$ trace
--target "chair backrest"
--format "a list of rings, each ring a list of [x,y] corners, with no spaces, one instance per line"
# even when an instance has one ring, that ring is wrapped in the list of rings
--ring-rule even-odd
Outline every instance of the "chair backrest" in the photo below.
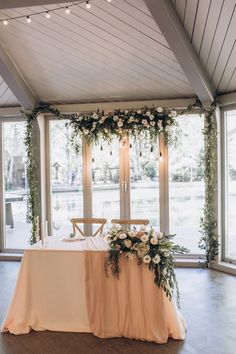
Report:
[[[146,225],[144,226],[148,225],[149,221],[148,219],[113,219],[112,218],[111,223],[123,225]]]
[[[83,236],[85,236],[84,232],[81,229],[78,224],[98,224],[100,225],[96,231],[92,234],[92,238],[93,237],[98,235],[101,236],[103,231],[104,226],[107,222],[107,219],[103,218],[72,218],[71,221],[73,229],[73,233],[76,234],[76,230]]]

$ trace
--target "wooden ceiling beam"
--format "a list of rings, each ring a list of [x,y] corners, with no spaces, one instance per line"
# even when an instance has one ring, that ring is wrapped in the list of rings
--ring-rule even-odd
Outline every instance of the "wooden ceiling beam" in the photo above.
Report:
[[[170,0],[144,0],[150,12],[165,38],[169,44],[178,61],[185,73],[192,87],[199,98],[204,104],[209,103],[214,100],[214,95],[215,91],[211,84],[209,79],[206,74],[194,48],[191,43],[185,30]]]

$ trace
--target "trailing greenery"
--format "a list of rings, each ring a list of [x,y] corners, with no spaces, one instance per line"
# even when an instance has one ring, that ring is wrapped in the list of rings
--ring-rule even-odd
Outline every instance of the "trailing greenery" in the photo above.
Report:
[[[31,231],[31,235],[29,241],[31,245],[37,242],[37,234],[36,236],[37,228],[37,223],[36,221],[39,214],[40,207],[39,204],[39,193],[37,179],[37,165],[35,157],[34,141],[33,137],[34,129],[34,124],[38,115],[41,113],[50,113],[59,118],[61,115],[59,111],[50,107],[47,105],[39,105],[31,112],[23,112],[26,117],[26,126],[24,142],[25,143],[27,158],[27,179],[28,183],[27,200],[28,205],[27,210],[27,220],[32,224]]]
[[[122,227],[115,223],[110,229],[106,236],[108,241],[109,247],[108,255],[105,260],[105,271],[108,277],[109,269],[115,277],[119,278],[120,269],[119,264],[121,257],[124,257],[128,260],[132,261],[136,260],[139,266],[140,265],[145,263],[154,274],[154,282],[158,287],[163,289],[168,299],[171,300],[173,296],[174,290],[176,290],[178,307],[180,307],[179,298],[180,300],[180,295],[177,281],[174,269],[174,258],[176,254],[181,254],[188,253],[189,250],[176,244],[172,241],[175,235],[169,235],[160,232],[156,233],[151,227],[150,231],[145,231],[145,225],[138,231],[131,231]]]

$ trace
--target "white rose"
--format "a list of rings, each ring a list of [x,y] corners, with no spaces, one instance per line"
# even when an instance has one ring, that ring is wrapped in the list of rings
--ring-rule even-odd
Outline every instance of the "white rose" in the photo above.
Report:
[[[85,135],[89,134],[89,130],[85,129],[84,128],[83,132]]]
[[[128,233],[130,234],[129,235],[131,238],[136,236],[136,233],[132,231]]]
[[[124,233],[121,233],[119,236],[119,239],[124,239],[128,236]]]
[[[143,260],[144,263],[149,264],[151,261],[151,257],[149,255],[145,255],[142,260]]]
[[[143,119],[142,122],[143,125],[147,124],[147,120],[145,119]]]
[[[123,125],[123,124],[122,120],[119,120],[117,124],[119,126],[117,127],[122,127]]]
[[[156,254],[154,258],[152,259],[154,264],[158,264],[159,263],[161,259],[160,256]]]
[[[147,116],[150,116],[151,114],[148,110],[146,113]]]
[[[157,110],[158,113],[162,113],[163,112],[163,108],[162,107],[158,107]]]
[[[157,233],[158,238],[162,238],[163,237],[163,233],[162,232],[158,232],[160,233]]]
[[[151,121],[150,124],[151,126],[155,126],[155,122],[153,121]]]
[[[127,248],[131,248],[132,244],[131,240],[125,240],[124,243]]]
[[[95,113],[94,112],[93,117],[94,119],[98,119],[98,115]]]
[[[118,116],[114,116],[113,119],[115,121],[119,120],[118,119]]]
[[[134,121],[134,117],[132,116],[131,116],[128,121],[130,123]]]
[[[128,110],[124,110],[126,111],[123,113],[128,114]]]
[[[162,121],[158,121],[157,126],[158,124],[159,129],[162,129]]]
[[[153,120],[154,119],[154,115],[150,115],[150,119]]]
[[[153,245],[157,245],[158,241],[158,239],[154,237],[150,239],[150,243]]]
[[[147,242],[148,240],[148,236],[144,234],[144,235],[141,236],[141,241],[143,242]]]
[[[146,230],[146,226],[145,225],[141,225],[140,228],[141,231],[145,231]]]
[[[83,116],[79,116],[78,120],[80,121],[83,120]]]
[[[141,114],[141,110],[138,110],[137,113],[140,114]]]
[[[162,274],[163,272],[164,277],[167,273],[167,270],[168,269],[164,268]]]
[[[164,252],[164,256],[167,257],[169,256],[169,252]]]
[[[177,112],[174,110],[171,111],[171,116],[174,117],[177,115]]]

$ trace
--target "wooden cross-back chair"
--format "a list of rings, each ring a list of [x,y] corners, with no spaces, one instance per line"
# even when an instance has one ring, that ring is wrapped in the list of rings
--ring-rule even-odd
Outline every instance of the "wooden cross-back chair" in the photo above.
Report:
[[[86,236],[79,226],[78,224],[98,224],[100,225],[96,231],[92,234],[92,237],[94,237],[98,235],[101,236],[103,231],[104,226],[107,222],[107,219],[105,218],[72,218],[71,221],[73,229],[73,232],[75,235],[77,230],[83,237]]]
[[[149,221],[148,219],[112,219],[111,221],[112,225],[114,222],[114,224],[127,225],[146,225],[144,226],[148,225]]]

